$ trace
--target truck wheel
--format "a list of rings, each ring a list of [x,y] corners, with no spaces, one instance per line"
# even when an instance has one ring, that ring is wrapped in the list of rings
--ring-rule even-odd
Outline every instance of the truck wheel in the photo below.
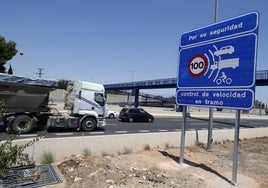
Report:
[[[16,133],[22,133],[20,134],[28,133],[32,131],[36,122],[34,119],[35,118],[32,118],[26,115],[18,115],[20,116],[16,116],[13,122],[11,128],[12,126],[12,130]]]
[[[96,129],[97,125],[97,123],[95,119],[91,117],[86,117],[82,122],[82,123],[81,125],[83,130],[86,131],[92,131]]]

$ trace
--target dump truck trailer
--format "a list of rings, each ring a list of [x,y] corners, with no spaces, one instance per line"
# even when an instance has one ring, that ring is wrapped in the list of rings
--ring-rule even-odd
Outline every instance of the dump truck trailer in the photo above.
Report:
[[[17,133],[29,133],[37,126],[42,126],[46,125],[52,128],[75,128],[79,130],[82,129],[85,131],[92,131],[99,127],[105,126],[105,119],[106,103],[104,86],[100,84],[82,81],[74,81],[69,83],[66,96],[64,96],[64,105],[66,110],[65,113],[61,113],[56,108],[49,105],[49,100],[50,92],[56,89],[57,81],[53,80],[39,79],[31,79],[26,77],[4,74],[0,74],[0,100],[2,100],[4,104],[2,119],[2,125],[6,127],[8,131],[11,131]]]

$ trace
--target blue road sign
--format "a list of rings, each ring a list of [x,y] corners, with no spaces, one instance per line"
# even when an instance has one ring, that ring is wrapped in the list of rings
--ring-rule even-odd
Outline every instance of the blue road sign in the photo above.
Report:
[[[238,17],[233,18],[207,26],[191,31],[182,34],[180,43],[182,48],[183,47],[190,45],[206,42],[217,39],[239,35],[246,33],[254,32],[257,29],[258,25],[258,13],[256,12],[252,12]]]
[[[191,105],[209,107],[231,108],[238,109],[251,109],[254,103],[255,89],[256,56],[257,50],[258,22],[258,13],[254,12],[231,19],[192,31],[185,33],[181,36],[181,43],[179,51],[179,60],[177,86],[177,103],[180,105]]]

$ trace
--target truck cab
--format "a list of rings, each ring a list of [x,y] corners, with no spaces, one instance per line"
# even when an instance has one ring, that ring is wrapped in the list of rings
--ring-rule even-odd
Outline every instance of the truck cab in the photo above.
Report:
[[[105,92],[105,87],[101,84],[94,83],[82,81],[75,81],[69,83],[67,89],[67,93],[65,99],[65,109],[68,110],[68,114],[64,116],[51,116],[48,122],[48,126],[53,127],[76,128],[79,130],[81,129],[85,131],[93,131],[98,127],[102,127],[106,125],[105,116],[106,107]]]

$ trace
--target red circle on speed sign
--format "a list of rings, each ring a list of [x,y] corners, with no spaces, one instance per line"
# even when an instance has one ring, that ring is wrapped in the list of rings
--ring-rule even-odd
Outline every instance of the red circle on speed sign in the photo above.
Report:
[[[190,61],[188,65],[188,71],[191,76],[198,77],[202,75],[206,72],[208,66],[208,62],[206,56],[201,54],[200,54],[193,56],[190,60]]]

